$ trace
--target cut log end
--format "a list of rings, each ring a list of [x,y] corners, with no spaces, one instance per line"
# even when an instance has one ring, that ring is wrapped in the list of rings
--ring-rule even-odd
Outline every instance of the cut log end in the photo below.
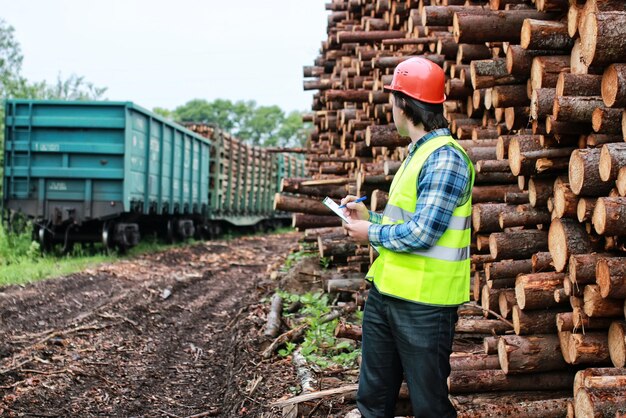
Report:
[[[608,338],[609,342],[609,352],[611,360],[614,366],[620,368],[626,366],[626,322],[622,321],[614,321],[609,328]]]

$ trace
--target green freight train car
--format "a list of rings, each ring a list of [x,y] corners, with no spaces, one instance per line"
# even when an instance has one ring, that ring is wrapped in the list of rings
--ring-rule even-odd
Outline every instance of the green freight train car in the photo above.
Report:
[[[123,249],[136,245],[141,235],[153,233],[171,240],[210,235],[222,229],[225,224],[250,225],[276,221],[277,215],[268,209],[264,195],[271,195],[278,187],[284,157],[270,155],[261,150],[244,145],[217,130],[219,140],[207,138],[129,102],[85,102],[10,100],[5,105],[5,136],[3,194],[3,207],[6,218],[10,220],[18,213],[30,218],[34,225],[34,236],[45,249],[60,244],[66,252],[75,242],[102,242],[106,247]]]

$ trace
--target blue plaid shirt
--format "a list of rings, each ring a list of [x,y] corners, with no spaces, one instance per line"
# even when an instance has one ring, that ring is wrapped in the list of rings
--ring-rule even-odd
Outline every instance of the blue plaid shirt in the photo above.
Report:
[[[417,183],[417,201],[415,214],[411,220],[402,224],[392,225],[379,225],[382,221],[382,215],[370,211],[370,221],[372,225],[368,228],[369,243],[376,247],[380,246],[396,252],[406,252],[427,249],[434,245],[446,230],[452,214],[456,207],[466,202],[471,195],[470,176],[466,160],[460,151],[451,146],[447,145],[438,149],[429,156],[422,167]],[[431,138],[451,134],[447,128],[432,130],[410,146],[409,154],[405,160],[405,164],[409,162],[417,149]]]

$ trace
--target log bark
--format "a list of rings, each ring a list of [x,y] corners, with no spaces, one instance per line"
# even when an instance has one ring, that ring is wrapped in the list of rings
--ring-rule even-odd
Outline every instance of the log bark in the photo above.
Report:
[[[577,218],[580,223],[588,222],[591,219],[595,205],[595,200],[588,198],[580,198],[577,205]]]
[[[613,108],[614,107],[626,107],[626,64],[612,64],[607,67],[603,74],[601,82],[601,95],[605,106]]]
[[[493,233],[490,237],[490,253],[493,258],[497,260],[512,259],[525,259],[530,257],[534,253],[541,251],[545,251],[548,247],[548,232],[537,230],[520,231],[500,233]]]
[[[571,334],[568,347],[570,364],[579,364],[600,365],[607,364],[609,360],[608,340],[606,332],[587,332],[584,334]]]
[[[326,286],[326,291],[329,293],[333,293],[345,291],[348,292],[354,292],[365,289],[367,283],[364,279],[360,278],[340,278],[336,279],[331,279],[327,281]]]
[[[552,257],[554,266],[557,272],[563,272],[571,255],[591,252],[592,246],[588,235],[583,226],[572,220],[555,218],[551,223],[548,236],[548,245],[550,253]]]
[[[305,213],[315,215],[330,215],[333,213],[318,199],[312,199],[304,197],[291,196],[286,194],[276,193],[274,200],[274,210],[279,211],[294,212]]]
[[[578,198],[571,189],[569,183],[557,179],[554,186],[553,207],[552,211],[555,217],[562,218],[577,218],[577,210]]]
[[[505,203],[510,204],[514,204],[518,205],[523,204],[528,204],[529,202],[529,196],[527,191],[523,191],[525,192],[514,192],[506,193],[505,198]]]
[[[377,189],[372,192],[371,211],[383,211],[387,203],[389,197],[388,193],[382,190]]]
[[[510,42],[516,45],[520,40],[520,35],[524,19],[538,19],[547,20],[551,18],[551,15],[533,10],[516,10],[512,11],[501,11],[477,14],[473,12],[456,12],[453,17],[453,32],[455,39],[458,43],[467,43],[478,44],[486,42]]]
[[[572,402],[572,398],[565,396],[560,398],[555,398],[535,400],[522,400],[518,398],[509,401],[503,400],[481,403],[472,406],[467,409],[461,409],[458,413],[458,418],[493,417],[516,417],[539,418],[557,417],[564,416],[563,411],[567,409],[567,404]]]
[[[578,371],[575,376],[573,386],[573,392],[575,396],[581,389],[583,389],[586,387],[585,382],[587,379],[595,377],[624,376],[626,375],[626,370],[622,368],[600,367],[591,367]],[[590,387],[594,387],[591,384]]]
[[[475,186],[472,190],[472,203],[500,202],[504,202],[504,198],[507,193],[520,191],[517,185],[499,185],[495,186]]]
[[[614,236],[622,236],[626,235],[626,197],[600,197],[597,201],[594,210],[592,221],[595,230],[599,235]]]
[[[521,29],[521,37],[520,44],[523,49],[533,49],[559,51],[569,51],[573,46],[574,41],[569,35],[567,29],[567,25],[561,22],[530,19],[525,19]]]
[[[609,352],[612,363],[615,367],[623,368],[626,364],[626,322],[622,320],[623,321],[616,321],[611,324],[609,328],[608,337]],[[626,370],[623,374],[626,375]]]
[[[563,309],[541,310],[533,311],[523,310],[517,305],[513,307],[512,316],[512,321],[514,325],[514,330],[517,335],[551,334],[556,334],[557,330],[557,325],[555,321],[555,316],[559,313],[563,312]]]
[[[459,12],[482,13],[483,9],[476,6],[424,6],[421,10],[421,22],[423,26],[452,26],[454,13]],[[484,11],[484,13],[488,13],[488,11]]]
[[[358,325],[346,323],[340,320],[335,329],[334,333],[335,337],[340,338],[348,338],[357,341],[362,341],[362,327]]]
[[[604,298],[621,299],[626,299],[626,257],[613,257],[609,258],[600,258],[596,264],[596,281],[599,287],[601,296]]]
[[[560,305],[554,298],[554,291],[562,287],[562,282],[565,277],[565,273],[550,272],[545,273],[536,273],[520,275],[516,279],[515,290],[515,294],[518,306],[523,310],[543,309]]]
[[[532,255],[531,259],[532,267],[532,273],[536,273],[550,271],[554,271],[551,254],[548,252],[539,252]]]
[[[626,143],[612,143],[603,145],[601,149],[599,163],[599,169],[600,179],[605,182],[612,182],[616,180],[620,169],[626,166]]]
[[[312,196],[318,196],[322,197],[327,196],[335,198],[343,198],[346,194],[345,185],[322,185],[302,186],[302,183],[311,180],[307,178],[283,178],[281,182],[281,186],[280,190],[281,192],[302,194]]]
[[[529,202],[531,206],[536,208],[541,207],[545,207],[548,200],[553,194],[554,181],[551,179],[542,178],[538,177],[531,177],[528,184],[529,198]]]
[[[487,318],[490,314],[489,311],[496,312],[498,308],[500,290],[490,288],[486,283],[481,290],[481,305],[483,309],[483,316]]]
[[[624,316],[624,301],[619,299],[603,299],[600,292],[599,286],[591,284],[585,287],[584,294],[584,308],[583,306],[584,313],[590,317],[604,317],[606,318],[615,317],[619,318]]]
[[[379,42],[385,39],[393,39],[406,37],[406,32],[402,31],[362,31],[358,32],[348,31],[339,31],[336,36],[337,43],[368,43]]]
[[[558,77],[556,87],[556,96],[600,96],[602,89],[602,76],[593,74],[575,74],[567,72],[561,72]]]
[[[538,373],[534,373],[515,375],[508,375],[502,370],[485,370],[483,371],[460,371],[452,372],[448,380],[449,393],[453,395],[457,394],[512,390],[552,390],[571,389],[573,382],[574,374],[568,371],[561,371]]]
[[[579,149],[572,152],[569,165],[569,182],[572,192],[577,195],[590,196],[602,196],[608,194],[613,185],[600,179],[599,169],[601,149],[593,148],[595,149]]]
[[[491,51],[486,45],[482,44],[459,44],[459,48],[457,52],[457,56],[456,60],[457,64],[470,64],[471,61],[488,59],[492,57]]]
[[[596,317],[592,318],[586,315],[583,310],[583,307],[573,307],[574,330],[581,330],[584,332],[590,330],[597,330],[606,331],[612,322],[614,318],[610,318]]]
[[[498,343],[498,356],[501,368],[507,374],[537,372],[543,372],[563,369],[566,365],[561,353],[558,336],[554,335],[538,335],[536,336],[519,336],[512,338],[500,339]]]
[[[510,45],[506,52],[506,65],[508,73],[513,75],[529,77],[531,73],[532,64],[534,57],[555,55],[555,51],[545,50],[527,50],[518,45]]]

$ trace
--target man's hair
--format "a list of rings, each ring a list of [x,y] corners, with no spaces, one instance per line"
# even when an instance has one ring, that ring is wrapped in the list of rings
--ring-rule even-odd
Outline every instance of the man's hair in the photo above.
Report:
[[[393,91],[392,94],[394,95],[395,103],[405,114],[410,121],[415,125],[423,124],[425,130],[429,131],[440,128],[449,128],[449,123],[443,114],[443,104],[432,104],[423,102],[413,98],[401,92]]]

